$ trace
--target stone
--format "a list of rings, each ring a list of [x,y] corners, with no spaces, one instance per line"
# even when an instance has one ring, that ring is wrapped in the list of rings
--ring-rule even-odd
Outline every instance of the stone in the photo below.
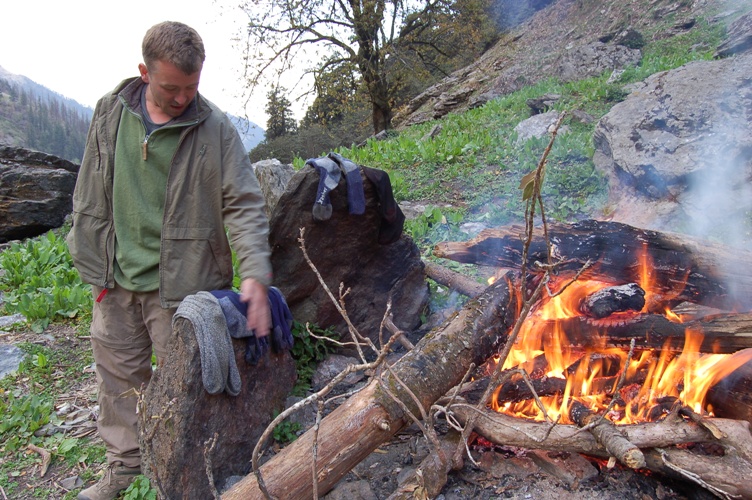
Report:
[[[520,144],[532,138],[541,138],[549,135],[561,115],[558,111],[553,110],[545,113],[537,114],[519,123],[514,129],[517,134],[517,144]],[[560,135],[567,133],[569,129],[566,125],[562,125],[557,132]]]
[[[78,165],[55,156],[20,148],[0,146],[0,213],[4,214],[0,222],[0,243],[34,237],[61,226],[67,216],[72,210],[72,197],[78,170]]]
[[[4,378],[5,376],[16,372],[18,369],[25,356],[25,352],[14,345],[10,344],[0,344],[0,379]]]
[[[624,45],[606,44],[597,41],[592,43],[577,47],[563,54],[554,70],[554,74],[564,81],[575,81],[590,77],[598,76],[604,72],[623,68],[627,66],[636,66],[641,60],[641,51]]]
[[[368,481],[362,480],[349,482],[342,481],[323,498],[326,500],[376,500],[378,498],[369,485]]]
[[[516,479],[521,480],[532,474],[538,473],[541,469],[527,456],[517,456],[509,458],[505,458],[500,454],[493,451],[482,452],[479,463],[479,468],[496,478],[502,478],[506,476],[511,476]]]
[[[749,51],[752,47],[752,11],[740,17],[729,25],[727,37],[718,47],[714,56],[717,57],[725,57]]]
[[[282,164],[278,159],[267,159],[254,163],[253,168],[260,185],[265,201],[264,211],[269,219],[279,199],[284,192],[287,184],[294,174],[294,167],[290,164]]]
[[[544,471],[562,481],[570,488],[575,489],[583,482],[594,478],[598,476],[598,471],[593,464],[578,453],[556,452],[548,452],[540,450],[529,450],[526,455]]]
[[[595,149],[593,160],[596,167],[608,177],[612,220],[647,229],[682,231],[705,237],[719,237],[732,244],[746,213],[752,209],[752,190],[748,181],[752,176],[752,122],[748,111],[752,108],[752,52],[721,60],[693,62],[673,70],[652,75],[623,101],[615,105],[597,124],[593,138]]]
[[[336,354],[332,354],[318,364],[312,378],[312,386],[315,392],[321,389],[327,384],[336,376],[343,371],[350,365],[356,365],[360,364],[357,358]],[[351,386],[362,380],[365,376],[363,372],[359,371],[348,374],[341,383],[344,386]]]
[[[294,175],[272,214],[270,225],[271,260],[274,271],[273,284],[283,292],[295,320],[303,324],[309,322],[323,328],[334,327],[344,339],[350,340],[347,325],[304,257],[299,241],[302,227],[308,255],[332,294],[338,298],[340,284],[349,292],[345,299],[345,306],[352,323],[361,334],[370,338],[377,346],[380,326],[389,299],[392,303],[393,321],[400,330],[411,331],[420,324],[420,318],[427,304],[428,288],[418,248],[409,236],[403,233],[395,242],[384,245],[378,243],[381,218],[377,194],[373,185],[361,172],[366,210],[362,215],[349,215],[347,196],[347,184],[344,176],[330,195],[333,210],[330,219],[322,222],[313,221],[312,211],[319,183],[319,175],[313,167],[307,165]],[[344,348],[342,354],[353,355]]]
[[[202,379],[200,354],[191,322],[180,317],[175,323],[168,353],[163,363],[155,371],[152,379],[144,393],[140,424],[140,435],[143,472],[166,498],[213,498],[206,472],[205,455],[208,441],[217,435],[216,445],[208,456],[211,461],[214,482],[219,487],[231,476],[248,474],[253,450],[267,425],[271,422],[274,412],[281,412],[296,379],[295,364],[289,352],[270,352],[255,365],[248,365],[244,359],[246,341],[233,339],[235,357],[241,378],[241,392],[236,396],[230,396],[226,393],[211,395],[205,390]]]

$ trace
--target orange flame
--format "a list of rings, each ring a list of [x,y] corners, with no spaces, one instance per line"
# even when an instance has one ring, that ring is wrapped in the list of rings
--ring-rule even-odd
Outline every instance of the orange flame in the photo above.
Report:
[[[566,379],[566,385],[562,395],[540,397],[549,418],[556,419],[560,414],[562,423],[570,423],[567,409],[574,399],[595,411],[603,412],[613,397],[617,396],[622,400],[614,406],[608,417],[617,423],[624,424],[654,419],[668,409],[665,403],[678,399],[698,413],[706,413],[705,400],[708,389],[752,358],[752,350],[740,351],[733,355],[699,354],[703,333],[687,329],[684,347],[679,356],[666,346],[658,354],[653,350],[644,350],[628,360],[628,353],[623,349],[605,347],[605,337],[596,339],[591,344],[596,347],[574,348],[561,324],[561,320],[581,316],[579,306],[582,299],[613,283],[592,280],[572,283],[560,294],[544,298],[523,324],[516,343],[501,369],[523,368],[528,374]],[[656,285],[648,252],[645,248],[640,257],[638,283],[646,292],[646,304],[641,313],[648,312],[654,304],[665,303],[678,296],[681,290],[668,291]],[[544,413],[532,399],[516,403],[496,401],[498,388],[490,404],[494,410],[516,416],[544,420]],[[641,385],[633,383],[614,396],[619,377],[626,370],[626,380],[645,380]],[[665,314],[670,321],[681,322],[678,316],[666,307]],[[621,319],[637,316],[637,312],[617,313]],[[546,373],[542,374],[540,366],[545,364]]]

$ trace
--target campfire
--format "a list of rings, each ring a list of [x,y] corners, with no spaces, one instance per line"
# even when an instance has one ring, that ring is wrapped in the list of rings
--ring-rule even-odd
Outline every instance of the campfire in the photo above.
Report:
[[[524,370],[537,383],[543,408],[532,398],[522,400],[509,388],[519,386],[520,376],[511,382],[504,396],[504,386],[494,392],[491,408],[508,415],[543,421],[546,413],[549,418],[567,424],[574,423],[569,415],[572,402],[580,403],[595,413],[607,412],[608,418],[619,425],[657,420],[669,413],[674,406],[680,404],[702,415],[713,416],[713,407],[706,402],[707,391],[752,358],[752,350],[740,351],[734,354],[701,354],[704,332],[696,326],[685,327],[684,342],[680,346],[677,337],[669,337],[660,348],[643,349],[630,355],[629,347],[612,346],[608,328],[635,325],[639,336],[640,319],[659,309],[664,319],[680,327],[683,318],[664,305],[681,292],[682,284],[675,294],[657,293],[652,260],[644,247],[641,253],[638,282],[619,284],[592,279],[569,282],[560,278],[550,286],[554,296],[545,296],[523,325],[515,345],[501,368]],[[568,336],[567,325],[582,323],[593,326],[592,333],[584,344]],[[488,365],[488,370],[495,370],[498,360],[492,360]]]

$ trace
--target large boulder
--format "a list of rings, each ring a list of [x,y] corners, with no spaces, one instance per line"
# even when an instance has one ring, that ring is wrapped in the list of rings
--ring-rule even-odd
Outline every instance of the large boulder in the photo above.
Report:
[[[270,222],[270,242],[274,275],[273,283],[283,292],[295,319],[303,323],[310,322],[324,328],[333,326],[342,334],[347,334],[347,326],[305,259],[298,240],[303,228],[306,249],[313,263],[333,294],[338,297],[340,283],[351,290],[345,300],[349,318],[361,334],[367,336],[378,343],[379,327],[386,308],[387,301],[391,299],[395,325],[408,332],[418,326],[428,300],[428,289],[418,248],[409,236],[403,234],[391,244],[379,244],[379,230],[382,221],[376,189],[362,174],[366,210],[362,215],[351,215],[348,209],[347,186],[343,175],[337,188],[330,193],[332,208],[331,219],[317,223],[311,214],[317,193],[320,175],[308,164],[294,175],[277,205]]]
[[[213,497],[207,470],[211,471],[215,488],[222,489],[229,477],[249,474],[253,449],[276,412],[281,412],[296,379],[295,364],[289,352],[269,353],[260,359],[255,366],[245,362],[246,341],[233,338],[235,360],[241,377],[241,388],[238,396],[231,396],[224,392],[212,395],[207,392],[203,384],[200,352],[192,324],[184,318],[178,318],[175,323],[170,350],[145,390],[141,406],[140,433],[143,470],[160,493],[160,498],[201,500]]]
[[[614,220],[645,228],[681,230],[707,236],[732,236],[752,208],[752,78],[752,53],[723,60],[693,62],[674,70],[653,75],[599,121],[594,134],[595,151],[594,160],[596,167],[607,174],[610,180],[610,199]]]
[[[0,146],[0,212],[3,216],[0,220],[0,243],[37,236],[62,225],[66,216],[72,212],[72,197],[78,170],[78,165],[58,157],[21,148]]]
[[[641,58],[641,50],[617,44],[607,44],[597,41],[573,48],[562,55],[554,70],[554,74],[564,81],[575,81],[599,75],[606,71],[621,69],[627,66],[636,66]]]

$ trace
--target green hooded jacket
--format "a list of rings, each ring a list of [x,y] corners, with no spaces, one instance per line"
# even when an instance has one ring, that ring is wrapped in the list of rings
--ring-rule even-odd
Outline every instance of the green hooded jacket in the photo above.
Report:
[[[240,279],[253,278],[267,286],[271,283],[271,268],[268,241],[268,222],[263,210],[264,200],[250,162],[239,135],[227,116],[214,105],[197,93],[196,114],[191,117],[194,123],[183,128],[168,174],[162,225],[159,267],[159,290],[162,307],[176,307],[185,296],[198,292],[230,288],[233,277],[230,243],[238,256]],[[89,130],[86,147],[73,196],[73,224],[67,240],[74,263],[84,281],[100,287],[114,287],[115,236],[113,218],[113,184],[115,144],[124,101],[134,110],[140,110],[140,77],[124,81],[97,103]],[[225,227],[229,230],[230,241],[226,238]]]

